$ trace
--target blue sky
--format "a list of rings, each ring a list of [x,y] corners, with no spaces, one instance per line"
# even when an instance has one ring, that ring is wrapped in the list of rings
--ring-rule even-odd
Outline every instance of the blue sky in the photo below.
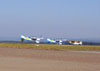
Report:
[[[28,36],[41,36],[46,37],[69,38],[100,38],[100,0],[0,0],[0,37],[18,37],[22,34]]]

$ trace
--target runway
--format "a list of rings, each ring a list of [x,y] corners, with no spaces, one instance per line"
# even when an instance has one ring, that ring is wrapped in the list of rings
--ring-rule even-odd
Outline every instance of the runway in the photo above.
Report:
[[[40,50],[26,49],[10,48],[6,48],[6,47],[4,48],[0,47],[0,71],[100,71],[100,52],[92,51],[60,51],[44,50]]]

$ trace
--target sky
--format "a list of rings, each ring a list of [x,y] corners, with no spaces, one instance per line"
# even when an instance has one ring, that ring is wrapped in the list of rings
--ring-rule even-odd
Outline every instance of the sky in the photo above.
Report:
[[[65,38],[83,38],[81,39],[88,38],[95,38],[100,39],[100,0],[0,0],[0,37],[4,37],[7,38],[11,37],[15,38],[15,37],[19,38],[21,36],[19,35],[32,36],[39,36],[48,37]]]

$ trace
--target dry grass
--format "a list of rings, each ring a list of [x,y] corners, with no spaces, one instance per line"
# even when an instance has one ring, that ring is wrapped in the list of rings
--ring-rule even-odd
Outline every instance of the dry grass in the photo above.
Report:
[[[21,48],[32,49],[36,49],[40,50],[38,49],[43,50],[63,50],[64,51],[69,50],[74,51],[72,50],[77,51],[100,51],[100,46],[75,46],[61,45],[53,45],[39,44],[12,44],[4,43],[0,43],[0,47],[4,47],[13,48]]]

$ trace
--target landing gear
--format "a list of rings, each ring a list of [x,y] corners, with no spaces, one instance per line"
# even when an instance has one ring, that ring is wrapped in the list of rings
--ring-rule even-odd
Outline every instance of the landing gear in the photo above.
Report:
[[[24,43],[24,39],[22,37],[21,39],[21,43]]]

